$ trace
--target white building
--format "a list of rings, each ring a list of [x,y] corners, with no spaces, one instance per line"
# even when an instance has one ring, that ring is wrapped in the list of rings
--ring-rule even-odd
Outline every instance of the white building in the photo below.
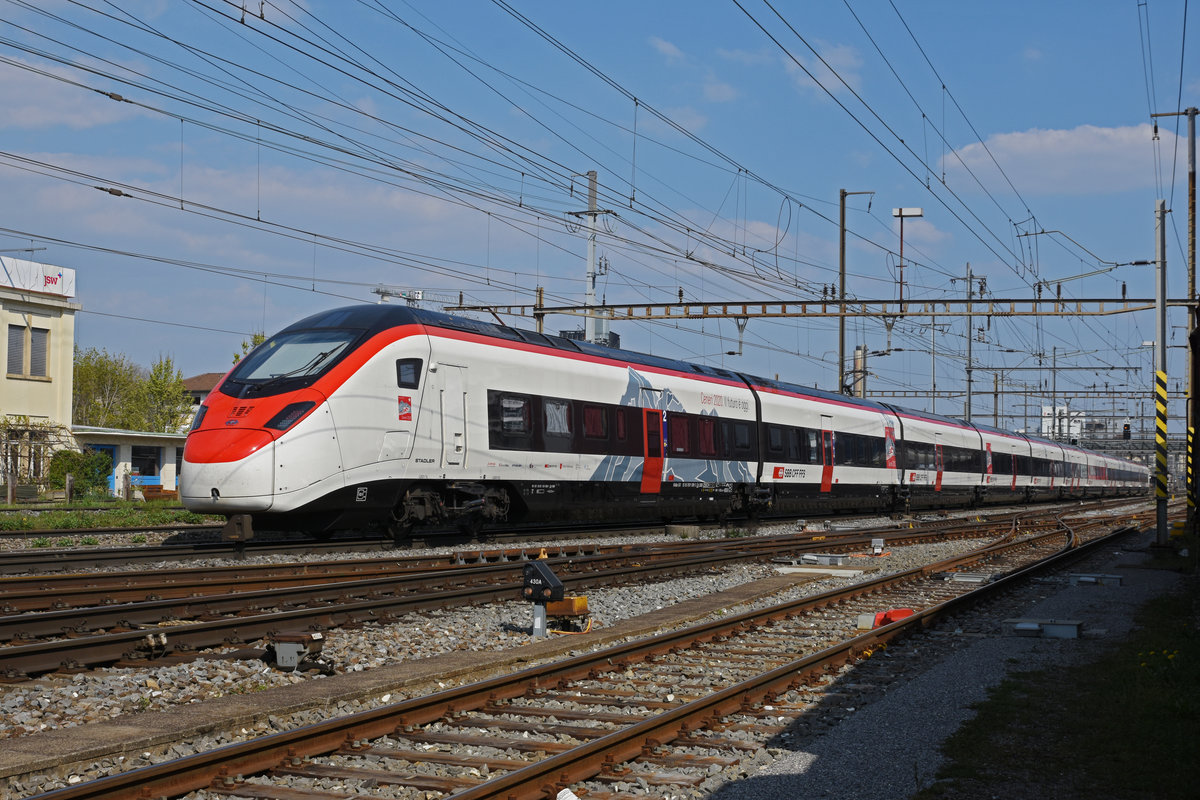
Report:
[[[72,416],[75,314],[82,307],[75,302],[75,270],[27,260],[0,256],[0,324],[3,330],[6,371],[0,386],[0,484],[6,484],[9,473],[15,476],[18,490],[27,485],[31,490],[42,479],[53,451],[63,448],[89,447],[109,453],[113,464],[108,487],[119,494],[127,474],[133,486],[158,486],[169,491],[176,488],[185,433],[153,433],[115,430],[73,425]]]
[[[25,482],[41,475],[50,452],[69,443],[72,408],[74,336],[75,314],[81,306],[71,300],[75,295],[75,270],[0,255],[0,323],[4,334],[6,372],[0,384],[0,443],[3,474],[16,474],[18,481]]]

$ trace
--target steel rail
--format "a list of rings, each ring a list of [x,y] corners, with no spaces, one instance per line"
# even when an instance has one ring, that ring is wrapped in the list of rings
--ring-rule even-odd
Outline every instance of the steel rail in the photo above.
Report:
[[[41,575],[0,578],[0,614],[179,598],[195,599],[229,589],[222,584],[249,583],[244,590],[305,585],[318,578],[326,582],[363,580],[374,576],[395,576],[426,571],[460,569],[483,563],[522,562],[546,557],[552,564],[575,563],[590,557],[616,558],[625,555],[661,557],[718,549],[762,549],[767,552],[784,549],[829,549],[836,552],[867,546],[876,538],[885,538],[894,545],[925,541],[931,537],[958,538],[979,536],[976,521],[965,525],[934,528],[927,526],[905,530],[866,533],[849,532],[776,535],[727,539],[704,539],[611,545],[597,544],[493,550],[461,551],[429,556],[392,556],[377,558],[164,569],[147,572],[121,571]]]
[[[201,598],[192,603],[165,601],[0,617],[0,636],[14,641],[47,632],[72,638],[0,648],[0,674],[12,679],[63,669],[160,658],[172,654],[189,655],[206,648],[249,643],[279,632],[333,628],[382,621],[403,613],[518,598],[521,586],[515,579],[523,569],[523,563],[484,564],[469,570],[440,571],[405,577],[393,577]],[[715,552],[646,563],[651,553],[624,553],[619,558],[632,564],[600,570],[584,570],[586,559],[571,563],[581,571],[560,573],[562,583],[573,588],[619,585],[622,581],[689,573],[738,561],[759,559],[769,552],[759,548],[724,548]],[[201,618],[223,613],[244,613],[248,607],[279,606],[289,602],[312,602],[323,600],[337,605],[300,608],[170,626],[157,624],[167,618]],[[80,633],[98,625],[124,628],[101,636]],[[485,586],[461,586],[485,578],[492,581]],[[349,599],[355,593],[366,595],[364,600]],[[377,596],[389,588],[397,594]]]

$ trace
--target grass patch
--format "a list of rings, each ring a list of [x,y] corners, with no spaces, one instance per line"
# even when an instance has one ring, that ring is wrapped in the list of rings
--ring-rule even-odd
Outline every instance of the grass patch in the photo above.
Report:
[[[0,514],[0,530],[14,531],[31,530],[72,530],[84,528],[130,528],[182,524],[198,524],[223,522],[223,518],[208,517],[174,506],[158,502],[118,501],[110,507],[97,510],[64,508],[32,510]]]
[[[1025,796],[1031,788],[1046,798],[1196,798],[1194,732],[1200,720],[1200,642],[1196,622],[1200,606],[1200,584],[1193,573],[1186,581],[1184,591],[1151,601],[1138,614],[1138,627],[1125,642],[1094,663],[1068,670],[1047,670],[1014,674],[989,693],[989,699],[978,706],[978,716],[948,739],[942,751],[950,761],[939,773],[939,782],[914,796],[919,800],[949,797]]]

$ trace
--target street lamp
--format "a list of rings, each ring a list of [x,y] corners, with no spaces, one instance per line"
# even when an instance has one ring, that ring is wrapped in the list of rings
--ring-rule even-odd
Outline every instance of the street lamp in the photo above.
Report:
[[[904,236],[903,238],[904,222],[904,218],[916,218],[923,217],[923,208],[894,208],[892,211],[893,216],[900,218],[900,246],[899,269],[899,302],[901,314],[903,312],[903,271],[904,267],[903,250]]]
[[[873,191],[852,192],[842,189],[839,192],[840,217],[839,222],[839,278],[838,291],[839,313],[839,344],[837,393],[846,393],[845,374],[845,305],[846,289],[845,285],[846,273],[846,196],[864,194],[871,195],[873,201]],[[870,210],[870,200],[868,206],[868,214]]]

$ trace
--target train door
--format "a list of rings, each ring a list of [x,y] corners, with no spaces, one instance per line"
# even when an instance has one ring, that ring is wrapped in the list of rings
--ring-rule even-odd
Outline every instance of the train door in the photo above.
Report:
[[[663,438],[662,434],[663,416],[662,411],[647,408],[643,410],[643,431],[644,457],[642,470],[641,489],[642,494],[658,494],[661,489],[661,485],[663,465]]]
[[[466,456],[466,420],[467,422],[466,368],[452,365],[440,364],[437,369],[441,374],[440,405],[442,424],[442,466],[465,466]]]
[[[934,447],[936,476],[935,479],[935,491],[939,493],[942,489],[943,475],[944,471],[943,448],[942,443],[935,443]]]
[[[821,441],[822,465],[821,492],[825,493],[831,492],[833,475],[835,442],[832,427],[832,416],[821,415]]]

